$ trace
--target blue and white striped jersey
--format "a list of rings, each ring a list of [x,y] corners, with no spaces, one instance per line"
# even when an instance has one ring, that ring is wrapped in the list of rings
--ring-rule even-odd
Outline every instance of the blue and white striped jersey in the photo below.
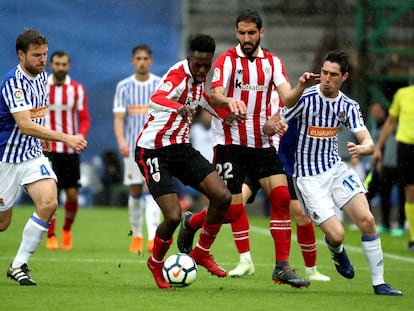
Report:
[[[286,167],[293,169],[293,176],[310,176],[320,174],[330,169],[341,159],[338,153],[338,143],[337,134],[341,126],[348,127],[353,133],[366,129],[359,105],[358,103],[340,92],[336,98],[327,98],[320,91],[320,85],[318,84],[306,89],[297,104],[288,110],[285,106],[282,110],[282,115],[289,124],[289,128],[282,140],[279,150],[279,154],[282,153],[282,159],[287,159],[288,163],[283,163]]]
[[[134,157],[135,148],[136,144],[136,140],[144,125],[147,120],[148,116],[150,98],[157,88],[161,77],[150,73],[150,78],[146,81],[137,81],[134,74],[120,81],[117,85],[113,106],[113,113],[120,112],[125,113],[124,130],[124,137],[130,148],[130,156]]]
[[[26,74],[19,65],[6,75],[1,84],[0,89],[1,94],[0,99],[0,161],[8,163],[18,163],[41,156],[42,154],[42,147],[39,139],[34,137],[23,134],[18,127],[12,115],[13,113],[30,110],[32,121],[40,125],[44,126],[47,103],[47,93],[46,88],[47,74],[45,70],[34,78]]]

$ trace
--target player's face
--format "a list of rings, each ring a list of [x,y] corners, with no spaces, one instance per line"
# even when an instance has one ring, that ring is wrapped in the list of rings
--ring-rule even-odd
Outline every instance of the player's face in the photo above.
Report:
[[[131,62],[135,68],[135,72],[141,75],[144,75],[149,73],[150,67],[152,63],[152,59],[151,57],[146,51],[142,50],[137,50],[133,56],[131,60]]]
[[[22,69],[29,75],[34,77],[44,71],[46,65],[47,59],[48,46],[46,44],[38,45],[30,44],[27,52],[25,53],[19,49],[18,54],[19,58]]]
[[[206,78],[208,73],[211,68],[214,55],[213,53],[208,53],[195,51],[194,53],[187,58],[190,70],[194,79],[198,82],[203,82]]]
[[[50,66],[50,68],[52,72],[55,79],[55,82],[64,82],[66,76],[69,71],[70,67],[70,62],[69,57],[65,55],[63,56],[57,56],[55,55],[52,60]]]
[[[340,88],[342,84],[347,78],[349,74],[348,73],[342,74],[340,69],[340,65],[337,63],[333,63],[329,61],[325,61],[321,69],[321,81],[320,88],[323,95],[327,97],[332,98],[336,97]]]
[[[264,28],[258,29],[256,24],[251,22],[239,22],[236,31],[236,36],[241,46],[243,53],[247,56],[256,56],[258,48],[260,44],[260,41],[264,34]]]

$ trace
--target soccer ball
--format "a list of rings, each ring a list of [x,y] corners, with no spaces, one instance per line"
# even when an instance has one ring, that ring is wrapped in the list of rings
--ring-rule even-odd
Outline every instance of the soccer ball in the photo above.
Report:
[[[165,279],[170,284],[177,287],[185,287],[191,285],[196,279],[198,270],[197,265],[193,259],[188,255],[184,253],[178,253],[170,256],[165,260],[162,271]]]

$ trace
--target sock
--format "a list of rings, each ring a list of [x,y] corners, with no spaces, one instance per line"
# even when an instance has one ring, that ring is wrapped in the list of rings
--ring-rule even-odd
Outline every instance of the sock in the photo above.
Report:
[[[405,215],[409,225],[410,241],[414,241],[414,203],[408,203],[406,202],[404,206],[405,208]]]
[[[325,237],[325,241],[329,249],[335,253],[339,254],[340,253],[343,251],[343,245],[341,242],[340,244],[335,246],[330,243],[331,242],[327,240],[326,235]]]
[[[248,252],[242,253],[240,253],[240,260],[246,259],[250,261],[251,261],[251,254],[249,250]]]
[[[195,213],[190,217],[189,222],[190,228],[197,230],[201,228],[202,228],[206,218],[207,208],[204,209],[197,213]]]
[[[131,229],[134,237],[135,236],[142,236],[142,225],[143,221],[142,216],[141,199],[141,195],[135,196],[134,196],[130,194],[128,200],[129,220],[130,218]]]
[[[224,223],[230,222],[231,225],[233,238],[237,248],[239,254],[248,252],[250,251],[249,238],[249,224],[247,214],[245,208],[242,204],[231,204],[228,210],[225,218]]]
[[[24,228],[21,243],[16,256],[12,263],[12,267],[15,268],[19,267],[25,263],[28,263],[30,257],[37,249],[46,234],[48,230],[49,224],[46,222],[40,219],[36,213],[33,213],[31,217],[27,222]]]
[[[153,240],[155,236],[156,230],[159,224],[160,224],[161,216],[161,210],[157,203],[154,199],[152,195],[149,193],[145,193],[142,199],[141,205],[145,206],[145,214],[147,229],[147,235],[148,233],[147,239],[149,240]]]
[[[275,254],[276,262],[281,261],[288,262],[290,253],[291,233],[291,225],[289,207],[290,202],[290,198],[289,191],[287,186],[278,186],[273,189],[270,193],[269,198],[272,207],[270,225],[270,229],[274,242]]]
[[[197,247],[203,251],[208,252],[210,251],[211,246],[215,240],[216,236],[219,231],[222,224],[210,224],[204,223],[202,230],[200,234],[198,242],[196,247]]]
[[[384,280],[384,269],[383,254],[381,244],[380,236],[378,234],[373,237],[362,237],[362,248],[365,256],[368,262],[371,275],[373,287],[374,286],[385,283]]]
[[[154,240],[154,245],[152,255],[152,259],[153,257],[154,261],[159,263],[162,262],[173,241],[173,237],[167,241],[162,240],[158,235],[155,235]]]
[[[56,213],[54,213],[51,219],[48,231],[48,237],[50,237],[55,235],[55,229],[56,217]]]
[[[64,206],[65,212],[65,218],[63,228],[63,230],[68,231],[72,230],[71,229],[71,227],[75,219],[77,213],[78,207],[78,201],[73,202],[69,202],[67,201]]]
[[[316,266],[316,259],[317,255],[316,248],[316,243],[314,227],[310,220],[309,223],[305,225],[296,225],[297,231],[297,241],[300,246],[305,265],[305,267],[312,267]]]

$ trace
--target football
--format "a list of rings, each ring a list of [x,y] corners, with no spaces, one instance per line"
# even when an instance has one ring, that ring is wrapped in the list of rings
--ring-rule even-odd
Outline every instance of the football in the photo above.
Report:
[[[198,270],[197,265],[193,259],[188,255],[184,253],[178,253],[170,256],[166,259],[164,263],[162,272],[164,277],[167,282],[176,287],[185,287],[191,285],[196,279]]]

